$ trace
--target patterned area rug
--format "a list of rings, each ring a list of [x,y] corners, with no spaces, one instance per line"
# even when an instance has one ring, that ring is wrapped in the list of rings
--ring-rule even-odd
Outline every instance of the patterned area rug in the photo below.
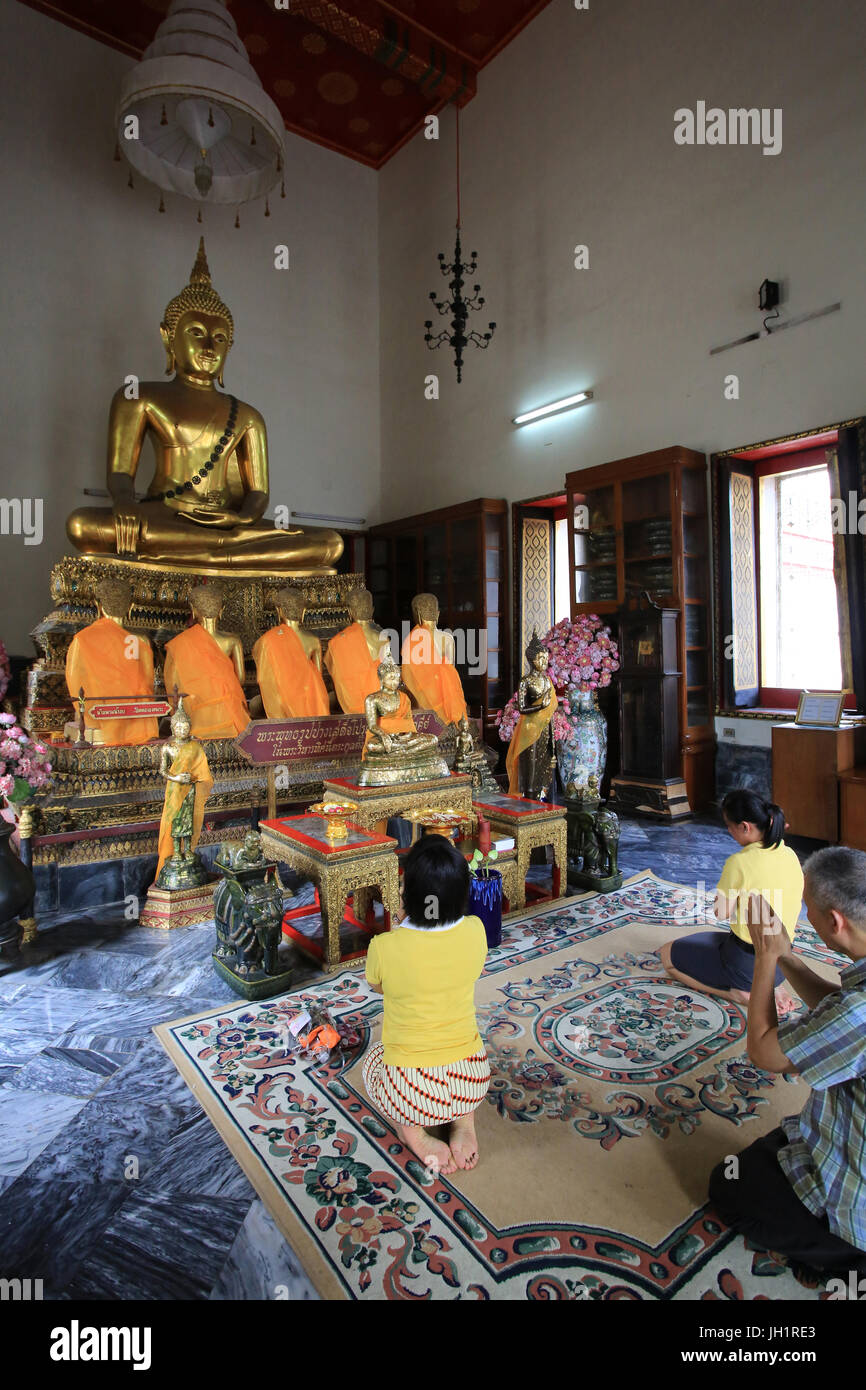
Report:
[[[821,1297],[822,1289],[796,1277],[779,1257],[749,1249],[705,1204],[711,1168],[801,1108],[808,1090],[800,1081],[771,1076],[753,1067],[745,1052],[745,1015],[739,1007],[688,991],[666,979],[654,951],[667,939],[706,927],[710,898],[643,872],[609,896],[586,894],[510,921],[477,989],[478,1015],[493,1071],[490,1092],[477,1117],[481,1162],[476,1170],[434,1180],[366,1101],[360,1063],[381,1030],[381,997],[371,992],[357,966],[280,1000],[216,1009],[154,1030],[325,1297],[395,1299],[801,1299]],[[341,1061],[325,1068],[293,1060],[280,1044],[285,1010],[313,997],[333,1009],[348,1043]],[[796,944],[828,978],[837,978],[824,946],[807,925]]]

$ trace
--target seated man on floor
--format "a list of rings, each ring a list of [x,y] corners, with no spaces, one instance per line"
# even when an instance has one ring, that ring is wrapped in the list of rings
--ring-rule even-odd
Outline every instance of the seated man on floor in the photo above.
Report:
[[[798,1073],[813,1089],[802,1111],[740,1153],[736,1164],[726,1159],[713,1170],[709,1188],[711,1201],[725,1222],[760,1247],[782,1253],[795,1264],[821,1271],[866,1273],[866,853],[843,847],[832,847],[814,853],[805,864],[805,899],[809,920],[825,945],[852,961],[842,970],[840,988],[827,982],[793,952],[783,924],[764,900],[755,898],[748,920],[755,951],[755,967],[748,1009],[748,1054],[756,1066],[773,1073]],[[773,981],[777,966],[810,1009],[804,1017],[778,1024]]]

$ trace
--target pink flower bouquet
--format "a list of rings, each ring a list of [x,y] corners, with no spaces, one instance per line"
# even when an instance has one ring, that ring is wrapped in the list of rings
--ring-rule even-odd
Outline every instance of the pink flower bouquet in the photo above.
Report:
[[[620,665],[617,645],[609,629],[596,614],[582,614],[574,620],[562,619],[540,640],[549,653],[548,674],[560,699],[560,704],[553,716],[553,731],[555,742],[569,738],[572,726],[567,704],[563,705],[562,697],[575,690],[586,692],[600,689],[609,685],[613,675]],[[495,719],[502,742],[509,742],[517,724],[519,714],[516,692]]]
[[[19,724],[13,714],[0,713],[0,793],[10,804],[24,800],[51,782],[51,767],[46,746],[32,740]]]
[[[0,641],[0,700],[3,699],[8,689],[11,678],[11,667],[8,655],[4,644]]]

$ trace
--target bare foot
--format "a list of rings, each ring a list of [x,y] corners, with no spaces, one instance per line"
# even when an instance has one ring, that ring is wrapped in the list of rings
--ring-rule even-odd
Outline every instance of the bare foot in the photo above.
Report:
[[[458,1168],[467,1170],[472,1169],[476,1166],[479,1160],[478,1144],[475,1127],[474,1112],[457,1118],[452,1124],[449,1137],[451,1151]]]
[[[419,1158],[433,1177],[451,1174],[456,1171],[456,1163],[450,1147],[442,1141],[434,1139],[420,1126],[398,1126],[397,1130],[401,1141]]]

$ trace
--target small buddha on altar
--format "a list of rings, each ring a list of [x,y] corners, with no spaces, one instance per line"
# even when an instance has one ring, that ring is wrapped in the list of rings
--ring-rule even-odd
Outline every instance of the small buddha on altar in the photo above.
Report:
[[[113,506],[78,508],[67,520],[67,535],[76,548],[95,558],[112,557],[211,574],[231,571],[238,576],[331,573],[344,548],[342,538],[333,530],[283,529],[263,518],[270,498],[266,424],[256,409],[222,390],[225,361],[235,336],[232,314],[213,287],[202,238],[188,285],[167,305],[160,328],[170,382],[139,382],[133,397],[121,386],[111,403],[106,480]],[[136,498],[135,483],[146,438],[152,443],[157,466],[144,498]]]
[[[358,786],[392,785],[449,776],[448,767],[440,753],[437,736],[418,732],[415,727],[408,699],[400,689],[401,671],[389,654],[378,666],[379,688],[364,700],[367,731]]]
[[[274,601],[279,619],[278,625],[265,632],[254,645],[252,654],[256,664],[259,686],[267,718],[276,719],[328,716],[330,707],[328,694],[322,675],[322,646],[315,635],[304,630],[302,624],[305,611],[304,594],[297,589],[285,587],[275,592]]]
[[[218,581],[192,588],[188,597],[194,624],[167,643],[164,670],[165,689],[170,694],[176,689],[184,695],[193,734],[196,738],[216,739],[237,737],[249,723],[250,716],[243,690],[245,667],[242,643],[237,635],[220,630],[217,625],[224,606],[224,589]]]
[[[380,689],[378,667],[385,653],[387,640],[373,620],[373,595],[368,589],[353,589],[346,598],[351,623],[330,639],[324,661],[333,683],[341,709],[345,714],[360,714],[365,712],[366,697]]]
[[[154,694],[154,666],[152,650],[147,638],[127,631],[124,625],[130,610],[133,594],[131,585],[121,580],[107,579],[97,584],[95,591],[99,615],[96,621],[79,631],[72,639],[66,656],[66,685],[77,706],[82,688],[84,693],[84,728],[95,731],[97,740],[109,745],[137,745],[158,737],[158,720],[150,717],[104,720],[94,720],[88,712],[88,703],[113,700],[124,697],[152,699]]]
[[[418,707],[434,711],[444,725],[457,724],[468,712],[459,674],[454,664],[455,648],[452,634],[438,628],[440,610],[438,600],[434,594],[420,593],[413,599],[412,608],[415,624],[402,646],[403,679]]]

